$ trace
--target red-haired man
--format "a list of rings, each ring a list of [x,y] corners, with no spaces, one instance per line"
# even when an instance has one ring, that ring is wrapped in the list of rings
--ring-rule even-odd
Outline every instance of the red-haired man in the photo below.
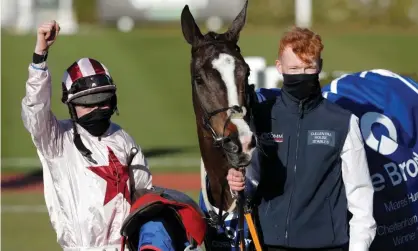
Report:
[[[356,116],[323,98],[318,75],[322,68],[321,53],[324,47],[320,36],[307,29],[295,27],[284,35],[280,42],[278,58],[276,62],[277,69],[283,76],[283,87],[277,97],[258,104],[255,110],[255,125],[260,147],[253,157],[252,177],[258,177],[257,182],[247,182],[241,172],[231,169],[228,174],[227,178],[232,191],[250,191],[251,184],[257,184],[256,191],[252,193],[258,200],[259,231],[262,235],[266,250],[342,250],[349,244],[349,251],[367,251],[375,237],[376,225],[373,215],[373,189],[358,120]],[[354,215],[350,221],[350,231],[347,230],[347,209]]]

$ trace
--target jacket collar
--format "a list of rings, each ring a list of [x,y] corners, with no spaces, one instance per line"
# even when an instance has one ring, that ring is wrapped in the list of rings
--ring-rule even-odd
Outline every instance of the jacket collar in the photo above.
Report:
[[[309,112],[317,107],[323,100],[324,99],[321,92],[320,91],[316,94],[306,99],[302,100],[300,100],[294,97],[284,90],[282,89],[281,91],[282,95],[280,95],[280,98],[286,108],[292,113],[296,113],[301,115],[305,113],[309,113]]]

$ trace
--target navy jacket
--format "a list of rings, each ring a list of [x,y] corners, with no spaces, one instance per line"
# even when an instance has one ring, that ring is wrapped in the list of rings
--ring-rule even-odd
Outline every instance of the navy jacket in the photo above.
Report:
[[[276,99],[259,103],[254,109],[254,124],[259,140],[260,149],[257,153],[260,167],[260,180],[257,191],[259,229],[265,245],[293,248],[323,248],[341,246],[348,242],[347,203],[341,171],[341,160],[340,156],[349,128],[351,113],[328,101],[320,95],[303,103],[296,100],[288,94],[283,91]]]

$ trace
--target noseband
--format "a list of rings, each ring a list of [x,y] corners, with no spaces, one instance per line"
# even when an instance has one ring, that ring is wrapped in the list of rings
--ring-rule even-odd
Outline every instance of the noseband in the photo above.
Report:
[[[206,130],[210,132],[213,138],[214,146],[221,147],[225,150],[231,153],[237,153],[239,150],[239,146],[232,142],[231,136],[225,136],[225,131],[227,126],[230,122],[232,118],[244,118],[246,110],[246,108],[242,106],[235,106],[222,108],[215,110],[211,112],[207,112],[199,99],[199,102],[203,111],[203,124]],[[211,121],[212,117],[216,116],[223,112],[227,112],[230,111],[230,114],[224,124],[223,129],[222,135],[218,135],[212,126]],[[231,149],[225,148],[225,143],[232,143]]]

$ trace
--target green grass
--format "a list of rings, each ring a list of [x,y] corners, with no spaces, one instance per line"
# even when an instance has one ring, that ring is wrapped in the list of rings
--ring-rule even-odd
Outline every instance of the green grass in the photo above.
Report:
[[[43,194],[34,192],[36,193],[2,193],[2,205],[3,209],[1,215],[2,226],[1,233],[1,237],[2,241],[1,246],[1,250],[15,250],[48,251],[61,250],[56,241],[56,235],[50,223],[48,215],[46,212],[35,212],[31,213],[27,212],[11,212],[3,210],[9,206],[30,206],[37,207],[45,205]],[[198,197],[198,192],[194,191],[188,191],[187,194],[197,201]]]
[[[34,206],[45,205],[43,194],[34,192],[36,193],[2,193],[2,210],[1,217],[2,221],[1,228],[1,236],[2,242],[1,246],[2,250],[32,250],[36,251],[47,250],[60,250],[59,246],[56,242],[56,236],[53,230],[47,213],[31,213],[27,212],[23,213],[5,211],[5,207],[10,206]]]
[[[145,151],[154,150],[183,150],[163,156],[172,158],[199,158],[192,105],[189,71],[190,48],[182,38],[180,28],[172,29],[161,28],[149,29],[145,28],[126,34],[112,30],[83,27],[80,35],[72,36],[61,36],[50,52],[48,61],[53,81],[53,93],[52,102],[53,110],[58,118],[68,118],[67,109],[60,101],[60,80],[65,69],[74,61],[82,57],[92,57],[101,61],[108,67],[116,82],[118,90],[120,117],[114,117],[114,121],[120,124],[132,135]],[[325,45],[323,55],[325,73],[336,70],[359,71],[375,68],[384,68],[400,73],[414,73],[418,71],[416,67],[418,33],[387,29],[369,30],[343,29],[329,29],[320,26],[316,31],[321,34]],[[37,158],[36,152],[29,135],[25,130],[20,117],[21,101],[25,93],[25,83],[27,76],[27,68],[30,62],[35,40],[35,36],[14,36],[3,33],[2,39],[1,70],[2,98],[1,115],[2,123],[1,134],[2,158]],[[2,249],[7,250],[60,250],[46,213],[13,213],[2,211]],[[269,65],[273,65],[276,57],[278,40],[283,29],[255,28],[247,27],[241,35],[240,44],[244,56],[261,56],[266,58]],[[45,205],[42,194],[7,194],[2,194],[2,205]],[[182,167],[175,159],[168,165],[151,165],[152,172],[181,171],[198,171],[198,166]],[[3,166],[2,173],[16,171],[11,167]],[[150,162],[157,160],[162,158],[151,158]],[[197,193],[192,193],[193,198],[197,198]],[[35,165],[27,168],[40,168]]]
[[[48,62],[52,72],[53,88],[52,107],[58,118],[68,118],[67,107],[60,103],[60,82],[63,72],[72,62],[81,57],[93,57],[107,65],[118,86],[120,117],[115,116],[114,121],[121,124],[145,150],[153,149],[172,148],[182,149],[187,148],[187,152],[176,154],[180,156],[198,156],[197,141],[192,106],[188,64],[190,59],[190,49],[182,37],[179,29],[162,33],[153,32],[146,29],[127,34],[102,29],[75,36],[61,36],[51,50]],[[324,56],[324,71],[340,70],[357,71],[374,68],[384,68],[399,72],[416,72],[416,54],[415,46],[418,42],[418,33],[363,33],[350,33],[321,31],[325,45]],[[25,81],[27,77],[27,67],[30,62],[35,40],[35,36],[12,36],[5,33],[2,38],[2,108],[2,158],[36,157],[36,152],[29,135],[25,130],[20,117],[21,101],[25,93]],[[243,30],[240,43],[244,56],[264,56],[271,66],[276,57],[278,39],[281,32],[273,30],[257,32]]]

